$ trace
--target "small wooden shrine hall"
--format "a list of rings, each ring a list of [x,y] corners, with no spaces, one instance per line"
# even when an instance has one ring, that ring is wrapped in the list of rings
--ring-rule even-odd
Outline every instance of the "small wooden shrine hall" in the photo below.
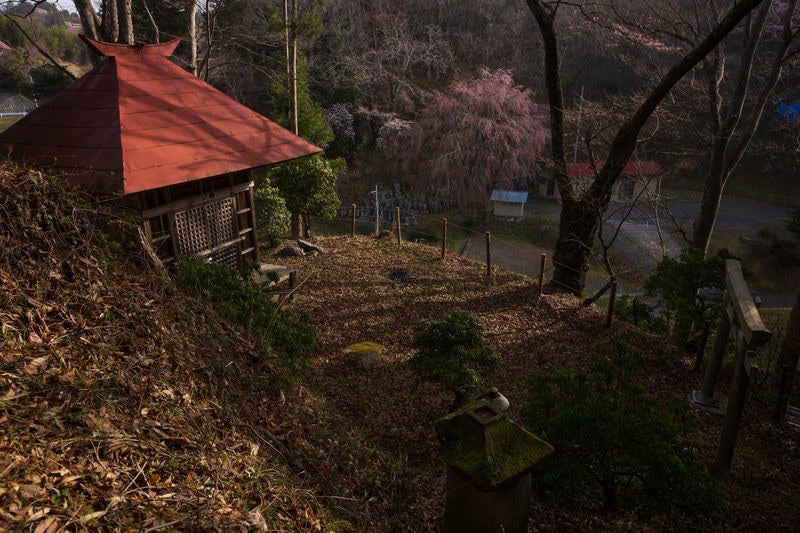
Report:
[[[0,155],[26,165],[49,169],[96,194],[118,194],[141,214],[144,231],[161,261],[167,264],[188,253],[236,267],[247,259],[257,259],[252,169],[315,154],[322,150],[239,103],[179,67],[168,59],[180,40],[151,45],[128,45],[100,42],[81,36],[93,50],[106,59],[62,92],[0,134]]]

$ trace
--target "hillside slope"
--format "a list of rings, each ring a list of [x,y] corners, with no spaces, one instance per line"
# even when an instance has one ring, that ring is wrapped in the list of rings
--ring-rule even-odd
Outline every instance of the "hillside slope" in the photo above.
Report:
[[[0,323],[0,531],[8,528],[43,532],[79,527],[110,530],[223,529],[246,527],[309,531],[321,530],[321,508],[269,436],[275,420],[276,375],[267,356],[257,353],[252,344],[198,303],[182,296],[167,280],[147,268],[137,244],[137,235],[123,213],[87,203],[83,198],[38,173],[4,166],[0,172]]]

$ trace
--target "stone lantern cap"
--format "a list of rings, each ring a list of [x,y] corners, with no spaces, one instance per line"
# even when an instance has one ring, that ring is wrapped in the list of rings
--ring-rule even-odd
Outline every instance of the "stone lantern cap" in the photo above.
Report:
[[[438,437],[443,446],[447,464],[461,472],[477,487],[483,490],[494,489],[526,473],[554,451],[553,447],[509,419],[507,415],[499,411],[487,399],[478,399],[438,420],[435,425]]]

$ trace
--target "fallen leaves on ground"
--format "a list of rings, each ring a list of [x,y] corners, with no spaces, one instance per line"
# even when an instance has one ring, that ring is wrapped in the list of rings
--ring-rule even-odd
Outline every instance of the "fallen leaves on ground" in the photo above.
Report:
[[[501,367],[484,384],[496,387],[511,400],[511,416],[519,420],[529,375],[558,365],[586,369],[596,353],[618,336],[625,337],[651,360],[646,387],[665,403],[675,394],[685,399],[702,378],[691,370],[693,361],[658,339],[620,322],[605,328],[603,313],[583,308],[569,296],[547,295],[539,301],[534,280],[497,269],[489,285],[483,265],[452,254],[441,260],[437,248],[365,237],[320,239],[323,254],[285,260],[302,282],[287,310],[307,314],[323,346],[302,383],[287,388],[277,375],[275,358],[257,351],[253,343],[206,308],[175,290],[164,276],[148,267],[124,212],[92,204],[38,173],[5,167],[0,172],[0,426],[0,523],[4,528],[27,531],[237,529],[275,531],[436,531],[443,513],[445,470],[432,423],[445,413],[452,399],[434,386],[416,383],[406,363],[411,356],[412,326],[461,308],[477,315],[502,358]],[[800,522],[798,432],[769,425],[764,404],[750,398],[731,475],[722,480],[735,505],[729,528],[739,530],[792,529]],[[570,512],[547,500],[533,500],[532,530],[658,529],[659,522],[644,526],[591,509]],[[723,419],[695,409],[690,411],[688,432],[706,463],[713,461]],[[343,348],[367,340],[385,348],[377,364],[365,369]]]

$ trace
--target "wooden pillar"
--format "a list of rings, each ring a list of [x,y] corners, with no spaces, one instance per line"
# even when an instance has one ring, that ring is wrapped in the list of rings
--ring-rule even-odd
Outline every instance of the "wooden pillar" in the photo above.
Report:
[[[700,405],[711,406],[715,406],[714,393],[716,383],[725,353],[731,328],[731,323],[728,312],[729,308],[729,296],[726,291],[723,303],[722,310],[715,334],[712,350],[704,376],[703,389],[694,395],[694,401]]]
[[[401,243],[401,232],[400,213],[400,209],[399,207],[395,207],[396,230],[397,240],[397,244],[400,245]]]
[[[540,265],[539,278],[538,297],[541,298],[543,293],[543,286],[545,273],[546,261],[547,254],[542,252],[541,256]]]
[[[702,363],[705,353],[707,343],[710,333],[711,321],[707,320],[704,323],[704,325],[698,345],[696,349],[696,354],[694,370],[697,372],[701,369]]]
[[[800,291],[798,291],[794,305],[792,309],[781,346],[779,358],[776,367],[776,378],[777,388],[776,405],[773,414],[773,422],[780,425],[784,422],[794,381],[798,366],[798,360],[800,353]]]
[[[350,236],[351,238],[355,236],[356,216],[357,206],[355,203],[351,204],[351,225]]]
[[[729,472],[732,460],[747,393],[754,354],[742,341],[742,346],[738,347],[732,387],[729,395],[716,463],[721,472]]]

